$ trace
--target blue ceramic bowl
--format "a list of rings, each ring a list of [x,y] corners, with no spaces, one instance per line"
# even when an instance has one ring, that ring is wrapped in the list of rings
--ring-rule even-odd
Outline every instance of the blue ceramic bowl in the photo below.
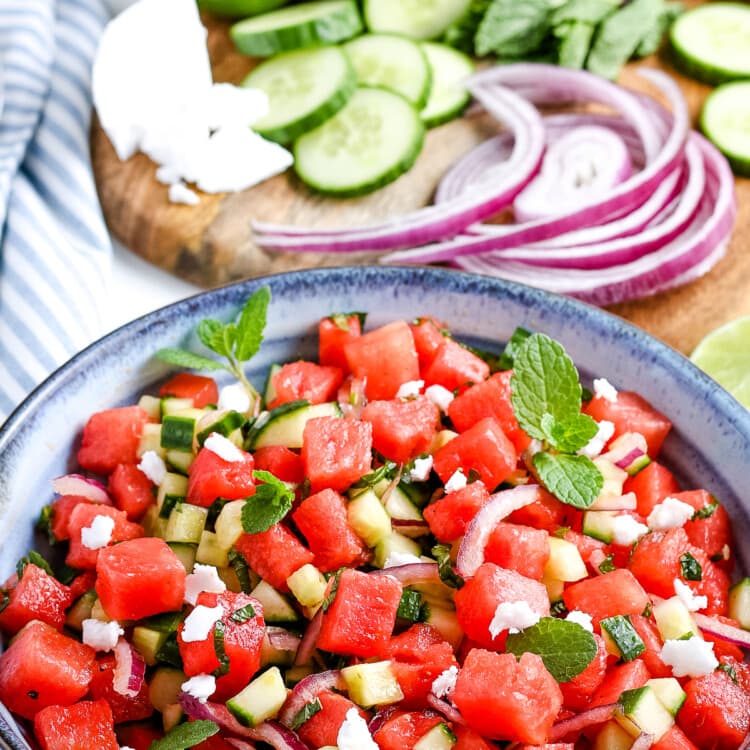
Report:
[[[674,428],[664,446],[663,457],[686,487],[706,487],[725,503],[739,530],[748,521],[747,469],[750,465],[750,414],[719,386],[678,353],[622,320],[576,301],[499,280],[433,268],[357,267],[297,272],[244,282],[201,294],[141,318],[108,335],[73,358],[31,394],[0,430],[0,581],[13,571],[16,560],[32,546],[34,521],[52,497],[49,479],[73,469],[76,444],[88,414],[106,408],[131,402],[167,375],[168,366],[151,358],[151,353],[164,346],[181,346],[201,351],[193,331],[202,318],[232,319],[248,296],[262,285],[269,285],[273,293],[265,342],[248,369],[259,387],[270,364],[316,353],[317,320],[335,311],[366,310],[370,327],[395,319],[431,314],[445,321],[460,339],[498,351],[517,325],[545,332],[563,343],[585,377],[605,376],[620,389],[635,389],[672,419]],[[0,735],[13,750],[29,747],[10,729],[9,716],[3,723],[0,713]],[[745,569],[750,558],[750,542],[738,534],[738,554]]]

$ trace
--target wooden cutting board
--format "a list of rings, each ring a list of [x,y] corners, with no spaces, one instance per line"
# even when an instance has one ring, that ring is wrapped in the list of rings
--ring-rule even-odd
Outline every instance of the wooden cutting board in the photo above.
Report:
[[[332,200],[311,194],[290,172],[238,193],[203,195],[197,207],[169,203],[166,187],[155,180],[155,165],[141,153],[124,162],[119,161],[107,137],[96,121],[92,127],[91,144],[95,177],[106,220],[114,236],[149,262],[207,288],[242,278],[307,267],[375,261],[376,254],[338,255],[268,253],[255,246],[250,225],[251,219],[319,227],[358,225],[427,205],[442,175],[459,157],[497,131],[498,125],[485,116],[465,117],[428,132],[424,149],[413,169],[395,183],[371,195],[353,200]],[[750,179],[737,179],[738,217],[727,255],[707,276],[680,289],[644,300],[613,306],[611,310],[645,329],[687,354],[708,331],[739,315],[750,315]],[[207,16],[208,46],[216,81],[240,83],[255,62],[235,52],[227,33],[228,25]],[[695,119],[709,88],[679,75],[665,59],[652,58],[639,63],[666,70],[679,81]],[[624,72],[620,82],[635,88],[643,87],[631,64]]]

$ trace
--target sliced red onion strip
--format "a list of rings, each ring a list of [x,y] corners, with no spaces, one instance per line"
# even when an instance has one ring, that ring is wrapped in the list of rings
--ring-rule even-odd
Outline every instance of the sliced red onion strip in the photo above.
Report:
[[[300,637],[283,628],[271,626],[267,626],[266,631],[266,636],[271,646],[276,649],[284,651],[296,652],[299,647],[301,641]]]
[[[457,572],[465,578],[471,577],[484,561],[485,548],[492,532],[497,524],[513,512],[528,505],[538,498],[538,487],[534,485],[521,485],[493,494],[490,501],[481,508],[470,523],[459,547],[456,564]]]
[[[750,648],[750,632],[738,627],[733,626],[722,622],[716,618],[698,613],[692,613],[696,623],[701,630],[715,637],[727,642],[746,648]]]
[[[466,724],[466,722],[460,712],[452,705],[448,702],[439,698],[432,693],[429,693],[427,697],[427,704],[436,711],[444,716],[445,718],[454,723],[462,726]]]
[[[646,454],[644,451],[638,448],[634,448],[619,460],[614,463],[618,468],[627,469],[632,463]]]
[[[641,733],[634,742],[631,746],[630,750],[648,750],[648,748],[651,748],[655,740],[653,735],[644,733]]]
[[[553,742],[563,739],[569,735],[578,734],[583,730],[587,728],[607,721],[613,717],[619,705],[618,703],[614,703],[589,709],[582,712],[568,719],[563,720],[554,724],[551,730],[549,739]]]
[[[111,504],[111,500],[104,485],[96,480],[74,473],[55,478],[51,481],[54,492],[60,495],[76,495],[98,503]]]
[[[297,650],[297,653],[293,665],[298,666],[308,664],[311,660],[320,632],[322,625],[323,611],[322,606],[316,613],[308,625]]]
[[[390,576],[397,579],[405,586],[421,584],[442,583],[436,563],[409,563],[405,564],[372,571],[370,575],[381,576]]]
[[[325,672],[315,673],[304,678],[293,688],[279,714],[279,721],[286,726],[291,726],[292,722],[302,708],[316,698],[320,692],[336,688],[341,690],[345,689],[345,683],[339,670],[331,670]]]
[[[605,561],[607,556],[603,550],[599,549],[594,549],[591,553],[588,561],[589,565],[593,570],[596,575],[602,575],[602,571],[600,569],[601,564]]]
[[[226,743],[238,750],[255,750],[255,745],[252,744],[243,740],[240,740],[236,738],[226,738]]]
[[[126,697],[136,697],[143,686],[145,676],[146,666],[142,656],[123,638],[119,638],[114,650],[115,660],[115,666],[113,672],[113,688],[117,693]]]

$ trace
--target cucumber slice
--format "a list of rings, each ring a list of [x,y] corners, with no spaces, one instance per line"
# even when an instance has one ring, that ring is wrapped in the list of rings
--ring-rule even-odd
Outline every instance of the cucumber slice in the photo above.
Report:
[[[422,148],[424,137],[424,127],[415,109],[402,97],[385,90],[373,88],[359,88],[343,109],[327,122],[298,139],[294,145],[295,169],[298,175],[308,186],[322,193],[340,197],[351,197],[366,194],[395,180],[413,165]]]
[[[474,72],[474,65],[470,58],[461,52],[447,45],[431,42],[423,42],[421,46],[432,70],[432,86],[430,95],[420,115],[426,127],[431,128],[444,123],[460,115],[469,103],[471,97],[467,89],[462,85],[462,81]]]
[[[609,640],[613,646],[614,655],[621,657],[624,662],[631,662],[645,651],[645,645],[632,624],[628,616],[618,615],[600,620],[600,624],[605,641]]]
[[[272,445],[281,445],[291,448],[302,448],[304,428],[309,419],[326,416],[342,417],[342,412],[337,403],[333,402],[311,405],[305,399],[284,404],[259,416],[248,434],[247,443],[250,449],[255,449]]]
[[[615,717],[618,722],[633,737],[637,737],[643,733],[652,735],[657,742],[674,724],[674,718],[659,700],[653,689],[647,685],[643,687],[623,692],[619,699],[620,707]]]
[[[240,21],[232,26],[230,35],[238,50],[248,55],[266,57],[279,52],[336,43],[353,37],[362,30],[362,21],[355,3],[350,0],[327,0],[320,2],[304,3]]]
[[[283,365],[277,364],[272,364],[269,370],[264,390],[264,403],[268,404],[275,400],[277,395],[273,383],[273,379],[276,374],[281,371]]]
[[[450,26],[464,15],[470,8],[471,0],[365,0],[364,7],[365,22],[370,31],[398,33],[418,39],[430,39],[438,37]]]
[[[246,726],[255,727],[267,719],[275,718],[287,698],[286,687],[278,667],[271,667],[253,681],[239,693],[227,701],[226,706],[240,723]]]
[[[380,706],[399,702],[404,696],[389,661],[380,661],[354,665],[343,668],[341,673],[348,690],[349,698],[354,702],[363,707]]]
[[[244,18],[275,10],[281,7],[289,2],[289,0],[198,0],[199,8],[214,14],[232,18]]]
[[[687,697],[679,682],[674,678],[666,677],[668,678],[654,678],[647,681],[646,685],[650,687],[655,693],[659,700],[669,712],[672,716],[676,716],[685,701]]]
[[[750,77],[750,8],[745,4],[726,2],[715,2],[701,6],[683,14],[675,21],[670,31],[670,38],[675,64],[688,75],[711,85]]]
[[[704,104],[701,116],[701,128],[706,135],[722,152],[727,158],[736,174],[750,177],[750,81],[723,84],[709,95]],[[747,43],[750,51],[750,24]],[[750,53],[748,59],[750,66]]]
[[[750,629],[750,578],[745,577],[730,588],[729,595],[729,616],[738,622],[743,629]]]
[[[420,110],[427,102],[432,83],[432,72],[425,53],[418,43],[404,37],[388,34],[366,34],[347,43],[344,48],[350,59],[355,70],[359,85],[378,86],[401,95]]]
[[[343,108],[356,90],[356,76],[346,54],[339,47],[326,47],[312,50],[301,50],[280,55],[259,65],[242,82],[242,86],[264,90],[269,99],[269,112],[254,125],[255,130],[265,137],[283,144],[288,143],[310,130],[324,123]]]

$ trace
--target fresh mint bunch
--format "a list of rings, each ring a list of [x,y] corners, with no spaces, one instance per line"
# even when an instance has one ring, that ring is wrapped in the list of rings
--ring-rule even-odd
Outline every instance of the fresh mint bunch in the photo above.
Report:
[[[511,399],[514,412],[521,428],[531,437],[542,442],[542,450],[533,456],[532,463],[541,483],[562,502],[578,508],[590,508],[603,487],[603,478],[600,471],[588,457],[575,454],[598,433],[597,423],[589,416],[581,413],[582,389],[576,367],[561,345],[546,335],[535,333],[528,337],[514,354],[514,372],[511,382]]]
[[[155,356],[161,360],[177,366],[197,370],[226,370],[236,377],[245,387],[254,399],[259,400],[259,394],[246,378],[242,364],[252,358],[260,348],[267,320],[267,311],[271,296],[269,287],[262,287],[247,300],[236,322],[225,323],[212,319],[204,319],[198,325],[197,334],[202,343],[210,350],[221,356],[227,358],[228,362],[219,361],[178,348],[166,348],[158,350]]]
[[[243,530],[247,533],[259,533],[267,530],[273,525],[283,519],[291,508],[294,498],[294,493],[286,484],[269,472],[262,470],[256,470],[252,472],[254,478],[260,480],[262,484],[257,485],[255,494],[248,497],[243,507],[241,516]]]

